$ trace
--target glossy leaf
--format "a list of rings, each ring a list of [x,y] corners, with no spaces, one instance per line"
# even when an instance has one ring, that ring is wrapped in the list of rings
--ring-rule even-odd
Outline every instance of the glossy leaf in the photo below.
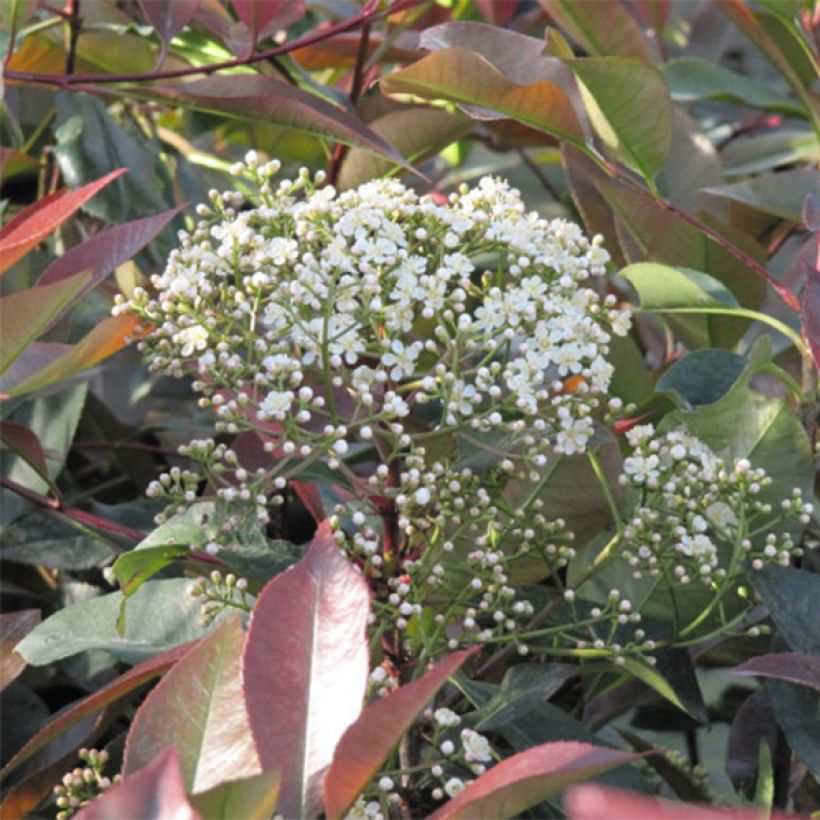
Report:
[[[3,418],[0,422],[0,440],[4,446],[16,453],[46,481],[50,483],[50,479],[46,457],[39,439],[28,427]]]
[[[363,149],[368,152],[395,162],[405,168],[409,167],[395,149],[389,145],[353,115],[301,89],[262,75],[239,75],[235,76],[216,76],[179,85],[161,85],[129,89],[132,93],[145,98],[164,101],[201,111],[225,115],[244,120],[258,121],[262,119],[280,126]]]
[[[17,379],[6,387],[6,392],[12,396],[17,396],[40,389],[78,374],[94,366],[125,347],[132,339],[138,336],[139,321],[133,314],[105,318],[77,344],[66,348],[60,345],[56,356],[52,357],[44,367],[34,367],[32,372],[15,372]]]
[[[12,681],[20,675],[25,668],[26,664],[22,657],[14,651],[17,644],[26,635],[40,622],[40,611],[36,609],[28,609],[15,612],[0,613],[0,691],[4,690]]]
[[[662,311],[667,309],[704,307],[731,308],[738,306],[738,302],[732,293],[718,281],[704,273],[684,268],[677,268],[651,263],[637,263],[627,267],[620,272],[621,276],[631,283],[639,295],[641,308],[645,310]]]
[[[0,275],[29,251],[35,247],[54,230],[106,186],[126,172],[126,168],[119,168],[94,182],[73,191],[36,203],[17,217],[14,222],[9,224],[0,236]]]
[[[820,656],[801,653],[787,652],[780,652],[756,657],[732,669],[731,674],[735,675],[769,677],[803,685],[820,691]]]
[[[238,818],[245,820],[269,820],[275,813],[280,787],[280,775],[276,770],[249,777],[232,779],[208,790],[191,796],[190,801],[193,806],[205,820],[234,820]]]
[[[170,749],[139,772],[126,779],[120,784],[111,788],[77,813],[77,820],[122,820],[126,818],[139,818],[143,820],[201,820],[201,815],[192,808],[187,798],[179,764],[179,752],[175,749]]]
[[[408,730],[419,713],[453,674],[462,666],[472,652],[462,651],[448,656],[422,677],[401,687],[389,695],[369,705],[347,729],[338,744],[324,782],[324,804],[327,817],[331,820],[344,817],[358,796],[364,791],[392,750]]]
[[[778,111],[788,114],[801,114],[803,109],[776,89],[769,86],[757,78],[753,79],[706,60],[697,58],[677,58],[669,61],[660,66],[674,100],[682,102],[692,102],[704,99],[717,100],[725,100],[768,111]]]
[[[556,83],[547,79],[539,79],[533,82],[519,83],[512,80],[484,56],[460,47],[453,47],[433,52],[419,61],[389,75],[382,80],[382,88],[389,94],[408,93],[427,98],[445,100],[486,110],[515,120],[578,145],[583,145],[584,135],[579,119],[567,93]]]
[[[259,595],[252,617],[243,664],[245,694],[252,732],[263,769],[278,769],[282,775],[282,788],[278,809],[285,816],[301,817],[315,814],[321,806],[322,780],[341,736],[360,712],[367,680],[368,654],[365,631],[370,603],[366,584],[337,547],[327,524],[321,525],[304,560],[270,582]]]
[[[617,159],[641,175],[651,187],[655,177],[665,164],[672,146],[673,124],[673,109],[668,90],[660,72],[654,67],[633,59],[618,57],[565,60],[579,81],[581,94],[590,120],[603,143]]]
[[[761,811],[732,808],[721,809],[710,806],[700,806],[656,799],[613,788],[590,784],[576,787],[569,791],[564,801],[569,820],[611,820],[615,817],[629,818],[631,820],[719,820],[723,818],[738,820],[759,820]],[[767,816],[775,820],[785,820],[789,816],[779,812],[767,812]]]
[[[789,567],[767,566],[760,570],[752,572],[749,577],[763,602],[767,606],[780,634],[796,653],[820,654],[820,636],[816,628],[820,620],[820,574]]]
[[[146,582],[126,603],[127,618],[125,635],[120,636],[117,631],[117,623],[123,601],[123,593],[117,592],[86,600],[61,609],[45,620],[18,645],[17,651],[32,665],[44,665],[90,649],[101,649],[128,663],[135,663],[174,646],[203,636],[208,631],[201,623],[200,604],[186,593],[191,583],[189,579],[168,579]]]
[[[224,622],[185,655],[151,692],[135,715],[126,742],[122,773],[127,777],[142,769],[168,748],[175,747],[180,751],[180,767],[186,791],[194,793],[205,791],[232,779],[260,774],[260,767],[250,730],[242,692],[241,662],[245,640],[240,618],[235,616]]]
[[[0,298],[0,375],[6,371],[29,343],[34,340],[56,319],[62,314],[77,294],[81,293],[91,279],[90,271],[83,271],[67,279],[48,285],[14,292]]]
[[[594,13],[587,7],[572,0],[539,0],[539,4],[553,20],[591,55],[602,56],[618,56],[635,58],[647,63],[652,63],[655,56],[648,40],[636,19],[620,0],[606,0],[597,4]]]
[[[122,263],[130,259],[149,244],[180,213],[184,206],[180,206],[155,215],[116,226],[100,232],[87,241],[73,247],[61,255],[44,270],[37,283],[39,287],[63,279],[84,270],[92,270],[92,278],[88,287],[94,287]]]
[[[639,755],[572,741],[560,741],[542,745],[514,755],[504,760],[472,782],[457,796],[449,801],[431,816],[431,820],[495,820],[513,817],[574,784],[638,758]]]
[[[416,163],[429,157],[465,135],[472,129],[472,122],[461,114],[434,108],[408,105],[386,114],[369,123],[370,128],[398,150],[409,162]],[[395,162],[375,158],[360,149],[353,149],[346,156],[340,170],[337,187],[341,190],[355,187],[371,179],[389,175],[398,167]]]
[[[162,675],[192,648],[193,644],[182,644],[148,659],[129,670],[95,692],[69,707],[56,716],[33,736],[13,757],[3,768],[0,775],[6,777],[32,758],[41,750],[85,719],[98,713],[107,706],[118,701],[145,684]]]

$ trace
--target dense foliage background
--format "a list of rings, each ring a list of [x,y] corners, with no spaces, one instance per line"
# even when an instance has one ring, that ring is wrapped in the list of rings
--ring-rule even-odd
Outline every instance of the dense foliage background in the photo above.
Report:
[[[452,816],[601,816],[600,792],[564,789],[590,777],[634,795],[606,794],[608,812],[655,817],[654,797],[810,813],[820,804],[820,594],[817,521],[800,507],[771,527],[786,554],[767,555],[760,531],[760,569],[731,559],[732,583],[712,599],[646,592],[617,553],[626,549],[634,501],[618,478],[635,447],[626,437],[637,425],[684,426],[730,464],[742,458],[768,474],[761,501],[777,511],[795,488],[813,501],[817,444],[817,363],[820,359],[820,99],[818,87],[820,11],[801,0],[595,0],[368,0],[68,0],[64,6],[31,0],[4,0],[2,31],[0,330],[2,593],[0,666],[4,816],[53,816],[106,790],[124,762],[126,784],[85,808],[86,816],[148,816],[147,795],[159,793],[163,807],[209,817],[270,816],[278,810],[342,816],[365,789],[359,812]],[[356,483],[382,460],[398,473],[400,460],[364,448],[333,451],[300,467],[287,491],[262,493],[268,519],[230,530],[230,550],[210,549],[220,511],[212,475],[189,483],[174,503],[188,509],[159,520],[169,501],[145,490],[164,473],[167,489],[192,462],[179,446],[210,437],[256,464],[266,439],[239,441],[192,389],[195,367],[150,367],[133,342],[151,331],[140,311],[111,310],[117,293],[137,304],[187,230],[213,206],[217,224],[226,205],[212,191],[236,190],[239,211],[256,202],[254,168],[277,158],[284,178],[298,179],[301,167],[344,192],[381,178],[396,178],[443,208],[451,193],[488,175],[506,178],[540,217],[569,219],[602,238],[611,258],[599,294],[633,313],[631,330],[607,348],[613,370],[588,443],[550,457],[536,481],[526,475],[503,497],[513,506],[526,497],[574,533],[574,552],[563,562],[522,556],[511,540],[498,545],[512,584],[536,614],[512,632],[534,635],[531,645],[493,633],[449,648],[485,644],[470,656],[424,640],[424,625],[400,626],[366,561],[369,594],[330,536],[365,518],[403,584],[395,498],[380,484],[379,516]],[[427,780],[446,727],[422,711],[438,691],[436,704],[458,713],[480,762],[484,732],[499,763],[457,796],[471,758],[441,776],[450,803]],[[591,606],[612,606],[612,588],[639,605],[657,651],[613,652],[618,613],[603,647],[561,644],[577,625],[595,621]],[[497,489],[506,441],[456,432],[440,447]],[[327,642],[362,647],[359,658],[334,660],[275,641],[282,625],[326,630]],[[262,728],[273,713],[293,738],[321,714],[327,726],[301,770]],[[387,626],[362,642],[370,605]],[[185,594],[196,576],[205,602]],[[569,377],[560,389],[571,399],[579,384]],[[434,338],[434,327],[416,326],[418,339]],[[423,413],[412,435],[428,433]]]

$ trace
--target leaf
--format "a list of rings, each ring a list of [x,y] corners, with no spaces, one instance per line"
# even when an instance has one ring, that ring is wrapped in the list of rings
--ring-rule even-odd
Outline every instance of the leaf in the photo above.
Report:
[[[91,274],[87,271],[83,271],[71,277],[49,285],[17,291],[0,298],[0,374],[5,372],[30,342],[37,338],[53,321],[60,316],[75,296],[83,290],[90,280]]]
[[[472,129],[472,121],[458,113],[430,107],[408,105],[383,115],[368,123],[371,129],[393,146],[413,164],[429,157],[465,135]],[[376,159],[359,149],[353,149],[346,156],[341,168],[337,187],[341,190],[353,188],[371,179],[390,175],[397,167],[396,163],[386,160]]]
[[[749,577],[758,594],[768,609],[781,635],[795,652],[820,655],[820,635],[817,630],[817,625],[820,621],[820,576],[812,572],[786,567],[766,566],[761,569],[750,573]]]
[[[130,596],[146,581],[181,556],[189,554],[190,550],[187,545],[167,545],[140,549],[136,548],[120,555],[111,567],[119,583],[125,598]]]
[[[209,790],[191,796],[190,801],[195,809],[200,813],[205,820],[234,820],[238,818],[245,820],[269,820],[275,813],[280,787],[280,774],[276,771],[269,771],[245,778],[232,779]]]
[[[382,89],[389,94],[408,93],[431,99],[442,99],[469,106],[476,106],[516,120],[536,129],[566,140],[580,147],[584,146],[584,133],[577,115],[567,94],[556,82],[546,79],[523,83],[513,81],[484,56],[460,47],[453,47],[433,52],[421,60],[388,75],[382,81]]]
[[[51,483],[45,454],[38,438],[28,427],[5,419],[0,419],[0,441],[24,460],[47,483]]]
[[[803,294],[803,304],[801,314],[802,331],[810,347],[814,359],[815,367],[820,371],[820,250],[817,254],[818,268],[809,272]]]
[[[594,12],[587,7],[572,0],[539,0],[539,4],[555,22],[590,54],[600,56],[618,56],[634,58],[651,64],[655,57],[648,39],[635,18],[623,3],[614,0],[598,3]]]
[[[92,694],[65,709],[35,734],[14,756],[4,767],[0,775],[6,777],[32,758],[41,750],[85,719],[98,713],[107,706],[118,701],[141,686],[166,672],[191,648],[193,644],[183,644],[149,658],[118,677]]]
[[[803,685],[820,691],[820,656],[802,653],[786,652],[780,652],[756,657],[730,670],[730,674],[742,676],[746,675],[751,676],[771,677]]]
[[[168,579],[146,582],[127,603],[127,626],[124,636],[118,635],[116,626],[124,594],[117,592],[79,602],[58,611],[45,620],[18,645],[17,650],[31,665],[42,666],[89,649],[101,649],[128,663],[135,663],[169,648],[203,636],[208,630],[201,624],[200,604],[186,593],[191,582],[187,579]]]
[[[794,170],[765,174],[736,183],[704,188],[705,193],[734,201],[799,225],[803,220],[802,210],[804,201],[807,196],[820,194],[820,184],[816,170],[807,168],[799,168]]]
[[[744,357],[726,350],[714,349],[701,349],[689,353],[666,370],[657,383],[657,391],[674,390],[686,404],[690,408],[714,403],[724,396],[740,377],[747,365],[747,361]]]
[[[779,680],[771,679],[766,682],[766,687],[769,692],[776,719],[783,731],[789,744],[798,758],[804,763],[815,779],[820,779],[820,699],[816,692],[802,686]]]
[[[170,189],[170,179],[163,180],[157,149],[147,150],[151,146],[135,133],[129,133],[128,119],[119,124],[115,121],[101,100],[88,94],[65,91],[56,93],[57,120],[55,153],[63,176],[70,184],[77,184],[84,179],[92,178],[113,168],[123,166],[129,169],[128,176],[117,180],[99,197],[88,204],[87,211],[99,219],[112,223],[121,223],[135,217],[151,216],[169,207],[163,192]],[[132,61],[128,70],[134,70]]]
[[[778,129],[771,133],[765,133],[732,142],[722,151],[725,175],[735,177],[750,173],[755,173],[789,165],[815,161],[819,150],[817,138],[808,128],[794,126]]]
[[[196,793],[211,789],[231,779],[260,774],[259,762],[249,728],[242,688],[241,661],[246,638],[239,616],[234,616],[224,622],[195,646],[171,669],[151,692],[136,713],[126,740],[122,773],[127,777],[142,769],[167,749],[174,747],[180,751],[180,767],[186,792]]]
[[[170,41],[192,20],[203,0],[139,0],[140,9],[154,28],[162,43],[162,48],[157,65],[161,65],[167,52]]]
[[[26,665],[22,657],[14,651],[15,647],[23,637],[31,631],[40,621],[40,610],[33,609],[19,611],[0,614],[0,691],[4,690],[7,686],[21,674]]]
[[[130,259],[147,245],[162,231],[166,228],[185,206],[179,206],[155,215],[125,223],[100,232],[87,241],[73,247],[61,255],[44,270],[37,283],[39,287],[63,279],[83,270],[92,270],[92,277],[87,289],[95,286],[124,262]]]
[[[329,68],[354,68],[359,50],[361,39],[360,32],[339,33],[333,37],[295,49],[290,55],[304,69],[314,71]],[[368,62],[375,58],[381,63],[402,63],[411,62],[420,56],[417,47],[418,34],[414,32],[402,32],[397,34],[394,29],[387,38],[382,32],[371,31],[368,41],[367,58]]]
[[[653,667],[636,658],[626,658],[622,668],[636,678],[649,686],[670,702],[699,722],[704,723],[708,720],[706,710],[692,664],[687,653],[683,650],[668,650],[657,653],[656,658],[658,662],[657,667]]]
[[[245,696],[253,735],[263,769],[279,769],[282,775],[282,790],[277,811],[288,817],[304,817],[320,811],[322,780],[341,736],[359,714],[365,692],[368,668],[368,652],[365,632],[370,600],[365,582],[339,550],[326,523],[320,527],[304,560],[268,583],[259,596],[251,621],[243,663]]]
[[[673,100],[681,102],[691,102],[706,99],[728,101],[763,110],[802,115],[803,108],[782,94],[777,88],[771,87],[757,78],[750,78],[703,59],[683,57],[671,60],[662,64],[660,68],[669,87]]]
[[[675,268],[654,263],[636,263],[626,268],[619,274],[632,284],[639,296],[642,310],[661,311],[678,308],[715,307],[721,308],[738,306],[737,300],[729,290],[715,279],[704,273],[685,268]]]
[[[111,182],[126,172],[127,168],[119,168],[94,182],[77,189],[34,204],[16,218],[13,223],[9,223],[0,236],[0,275],[4,272],[29,251],[35,247],[62,223]]]
[[[42,368],[34,368],[32,372],[14,372],[22,378],[4,387],[9,396],[15,396],[41,389],[54,383],[68,379],[92,367],[122,349],[133,338],[138,335],[139,320],[133,314],[113,317],[107,317],[97,324],[92,331],[79,342],[61,352]]]
[[[619,160],[642,176],[651,188],[655,177],[665,164],[672,146],[673,128],[673,109],[671,99],[662,76],[656,68],[636,60],[622,57],[565,60],[565,64],[569,66],[579,81],[581,94],[590,120],[603,143]]]
[[[640,757],[634,754],[572,741],[557,741],[518,753],[504,760],[472,782],[457,796],[431,815],[431,820],[457,820],[461,818],[472,820],[495,820],[514,817],[534,805],[572,785]]]
[[[0,560],[31,566],[40,566],[53,569],[86,570],[106,565],[112,557],[112,548],[104,541],[85,534],[81,534],[73,527],[54,517],[33,515],[24,517],[3,529],[3,544],[0,550]]]
[[[178,749],[169,749],[152,763],[95,799],[76,814],[77,820],[121,820],[125,818],[139,818],[143,820],[201,820],[201,816],[191,806],[187,798],[180,770]]]
[[[160,100],[201,111],[257,122],[261,119],[279,126],[360,148],[371,154],[388,159],[408,170],[413,170],[395,150],[353,115],[301,89],[262,75],[238,75],[234,76],[214,76],[185,84],[130,88],[129,93],[149,99]]]
[[[564,802],[569,820],[611,820],[616,817],[632,820],[716,820],[722,818],[740,820],[760,820],[760,810],[745,811],[734,807],[723,809],[712,806],[701,806],[655,799],[619,789],[590,784],[576,787],[569,791]],[[766,814],[773,820],[785,820],[789,816],[777,811]]]
[[[480,718],[475,727],[477,731],[488,731],[523,718],[535,708],[548,700],[562,688],[566,682],[578,674],[577,667],[556,663],[547,665],[537,664],[519,664],[508,669],[498,690],[491,700],[482,707],[479,714]]]
[[[293,4],[294,0],[230,0],[233,8],[242,23],[252,31],[256,40],[260,32],[267,28],[288,6]],[[299,0],[294,1],[304,8],[304,4]]]
[[[336,747],[331,765],[324,780],[324,803],[326,816],[331,820],[344,817],[356,799],[368,786],[392,750],[411,726],[418,714],[446,682],[461,666],[475,650],[455,653],[442,660],[422,677],[401,687],[389,695],[369,705],[347,729]]]

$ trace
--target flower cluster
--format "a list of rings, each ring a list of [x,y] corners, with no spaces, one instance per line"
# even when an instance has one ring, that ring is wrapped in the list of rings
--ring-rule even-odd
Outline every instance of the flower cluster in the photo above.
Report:
[[[85,766],[76,768],[63,776],[61,784],[54,787],[54,793],[59,811],[56,816],[58,820],[66,820],[104,791],[120,782],[122,776],[116,775],[112,778],[104,776],[104,770],[110,756],[106,750],[87,749],[83,748],[77,753]]]
[[[736,573],[744,560],[756,569],[771,563],[786,565],[801,552],[782,523],[792,519],[804,524],[808,522],[813,506],[804,502],[798,488],[775,509],[759,495],[772,483],[763,469],[754,468],[746,458],[725,461],[703,442],[682,428],[658,434],[652,425],[642,425],[631,429],[627,435],[632,452],[624,461],[621,483],[633,487],[640,497],[624,533],[622,554],[638,579],[644,572],[656,577],[670,571],[677,584],[685,585],[697,580],[711,587]]]
[[[213,570],[208,578],[201,577],[194,582],[188,590],[190,596],[199,600],[202,604],[201,615],[203,623],[210,624],[220,613],[229,608],[237,609],[244,612],[251,612],[253,598],[248,592],[248,581],[244,578],[239,578],[230,573],[224,576],[217,570]]]

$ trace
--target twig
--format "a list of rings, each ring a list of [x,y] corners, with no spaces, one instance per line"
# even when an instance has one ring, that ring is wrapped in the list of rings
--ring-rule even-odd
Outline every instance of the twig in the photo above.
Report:
[[[61,87],[80,85],[146,82],[160,80],[175,79],[203,74],[211,74],[222,70],[244,66],[271,59],[331,38],[336,35],[352,30],[367,22],[417,5],[421,0],[396,0],[382,12],[378,12],[379,0],[369,0],[360,12],[352,17],[335,25],[268,50],[251,54],[245,57],[205,65],[173,70],[142,72],[127,74],[111,74],[59,75],[17,70],[6,70],[5,79],[29,83],[37,83]]]
[[[65,17],[68,27],[68,45],[66,52],[65,75],[71,75],[74,73],[78,40],[81,32],[81,27],[82,21],[80,17],[80,0],[67,0],[65,10]]]
[[[63,505],[61,501],[54,499],[32,490],[4,476],[0,476],[0,485],[42,508],[61,514],[70,519],[97,529],[115,534],[138,542],[145,538],[145,533],[107,520],[95,515],[76,508]]]

